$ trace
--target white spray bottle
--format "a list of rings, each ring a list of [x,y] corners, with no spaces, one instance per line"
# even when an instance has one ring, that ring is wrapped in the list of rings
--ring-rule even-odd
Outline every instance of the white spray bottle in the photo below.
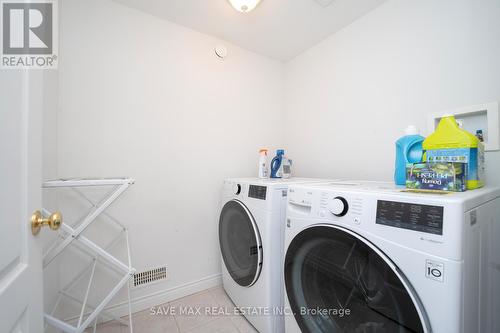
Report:
[[[259,161],[259,166],[258,173],[258,177],[262,179],[268,178],[267,159],[268,148],[261,148],[259,151],[259,156],[260,154]]]

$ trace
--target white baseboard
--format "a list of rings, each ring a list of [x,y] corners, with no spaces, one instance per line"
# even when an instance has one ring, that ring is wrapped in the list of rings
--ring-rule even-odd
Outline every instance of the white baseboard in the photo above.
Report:
[[[138,297],[131,300],[132,311],[133,313],[149,309],[154,306],[166,303],[204,290],[215,287],[222,284],[222,279],[221,274],[216,274],[204,278],[181,285],[156,292]],[[120,317],[128,315],[128,303],[127,301],[115,304],[106,307],[106,311]]]

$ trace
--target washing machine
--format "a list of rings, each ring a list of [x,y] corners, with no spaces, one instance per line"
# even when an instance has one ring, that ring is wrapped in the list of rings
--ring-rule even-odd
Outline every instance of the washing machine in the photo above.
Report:
[[[222,272],[223,286],[229,296],[240,311],[260,333],[279,333],[284,331],[283,316],[283,277],[282,273],[286,201],[288,186],[292,184],[320,182],[326,181],[306,178],[274,179],[241,178],[224,180],[222,204],[219,221],[219,239],[222,258]]]
[[[334,182],[320,185],[294,185],[289,188],[285,237],[284,269],[285,291],[285,333],[374,332],[500,333],[500,188],[489,187],[460,193],[433,194],[409,192],[390,183],[366,182]]]

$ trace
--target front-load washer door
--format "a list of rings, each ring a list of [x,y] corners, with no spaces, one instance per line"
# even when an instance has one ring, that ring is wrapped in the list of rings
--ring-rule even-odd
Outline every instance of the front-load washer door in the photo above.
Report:
[[[293,239],[287,250],[285,261],[285,282],[288,299],[296,321],[302,332],[306,333],[357,332],[399,332],[428,332],[425,315],[415,294],[402,274],[384,254],[365,239],[346,229],[330,225],[317,225],[304,230]]]
[[[253,285],[259,277],[262,266],[262,249],[261,238],[257,226],[252,215],[246,206],[241,202],[237,200],[231,200],[224,205],[219,220],[219,239],[221,251],[224,263],[227,270],[235,282],[242,286],[247,287]]]

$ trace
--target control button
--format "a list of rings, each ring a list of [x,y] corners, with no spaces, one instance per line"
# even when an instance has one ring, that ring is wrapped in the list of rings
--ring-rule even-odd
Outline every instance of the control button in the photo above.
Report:
[[[235,195],[239,195],[241,192],[241,185],[239,184],[234,184],[233,189],[233,191]]]
[[[358,225],[362,222],[361,221],[360,217],[354,217],[353,221],[355,221],[353,222]]]
[[[332,214],[339,217],[346,215],[348,210],[348,205],[347,200],[342,197],[336,197],[332,200],[331,200],[328,206],[329,209]]]

